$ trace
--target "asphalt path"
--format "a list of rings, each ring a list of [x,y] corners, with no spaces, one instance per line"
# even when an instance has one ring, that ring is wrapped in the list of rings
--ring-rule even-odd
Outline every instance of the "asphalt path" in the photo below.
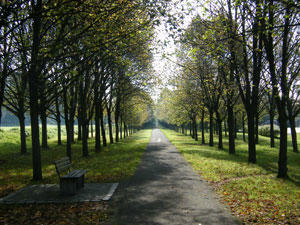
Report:
[[[163,224],[166,225],[193,225],[230,225],[241,224],[238,220],[231,215],[227,207],[220,203],[208,183],[203,180],[190,166],[175,147],[165,136],[159,129],[154,129],[152,133],[151,139],[143,155],[141,162],[130,181],[122,188],[120,200],[118,206],[117,220],[116,224],[121,225],[145,225]]]

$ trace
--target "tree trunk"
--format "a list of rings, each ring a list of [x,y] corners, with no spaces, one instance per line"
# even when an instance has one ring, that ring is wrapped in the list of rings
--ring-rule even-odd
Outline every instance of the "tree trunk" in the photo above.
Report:
[[[91,119],[91,124],[90,122],[91,130],[91,137],[93,140],[94,135],[93,124],[93,119]]]
[[[102,102],[99,107],[100,107],[100,118],[101,130],[102,136],[103,146],[107,146],[106,134],[104,120],[103,115],[103,111]]]
[[[78,118],[78,141],[81,141],[82,139],[82,123],[80,117],[79,119],[80,115]]]
[[[243,64],[242,66],[245,80],[244,85],[241,84],[241,78],[239,75],[235,76],[238,86],[240,94],[242,100],[247,113],[248,125],[248,163],[256,163],[256,157],[255,134],[255,114],[257,110],[259,89],[261,74],[263,50],[262,36],[261,25],[263,17],[261,15],[261,5],[257,0],[254,3],[253,9],[255,13],[254,17],[252,17],[253,21],[252,26],[252,45],[251,49],[252,57],[252,75],[250,75],[248,52],[247,42],[250,37],[246,37],[246,18],[245,14],[246,8],[245,2],[242,6],[242,19],[241,23],[242,33]]]
[[[97,105],[96,103],[95,110],[95,150],[96,152],[100,152],[101,144],[100,126],[100,116],[101,118],[100,111],[100,106],[99,101]]]
[[[41,18],[42,18],[41,14],[42,8],[42,0],[37,0],[37,2],[31,0],[32,12],[32,35],[33,39],[32,42],[31,57],[31,61],[30,68],[28,74],[29,82],[30,110],[31,126],[32,148],[33,177],[33,180],[42,180],[42,174],[41,155],[40,151],[39,128],[39,117],[38,113],[39,109],[38,100],[39,75],[38,63],[38,55],[40,47]]]
[[[259,142],[259,131],[258,133],[259,127],[259,116],[258,109],[255,116],[255,143],[258,144]]]
[[[195,141],[198,141],[198,137],[197,124],[196,117],[193,118],[194,130],[194,135]]]
[[[79,104],[77,112],[78,114],[77,118],[78,122],[78,141],[82,141],[82,121],[81,114],[82,116],[81,110],[82,110],[80,105]],[[80,90],[79,90],[80,92],[82,91]],[[79,98],[80,100],[80,95]]]
[[[117,143],[119,140],[119,125],[120,109],[120,101],[119,97],[117,97],[115,111],[115,136],[116,134],[115,139]]]
[[[219,149],[223,149],[222,133],[222,121],[218,112],[216,112],[217,121],[218,133],[219,140],[218,143],[218,147]]]
[[[70,116],[69,121],[70,119],[69,123],[70,121],[70,127],[71,141],[73,143],[75,143],[75,135],[73,134],[75,134],[74,130],[75,132],[74,128],[74,124],[75,120],[74,122],[75,114],[74,116],[71,112]]]
[[[246,141],[245,134],[245,114],[246,113],[242,112],[242,122],[243,136],[243,141],[245,142]]]
[[[256,154],[255,137],[255,132],[254,125],[255,123],[254,118],[254,114],[253,109],[248,108],[250,109],[247,110],[248,126],[248,162],[251,163],[256,163]]]
[[[81,110],[82,134],[82,155],[83,157],[87,157],[88,155],[88,138],[89,132],[88,128],[89,124],[89,121],[87,117],[87,107],[86,94],[86,90],[84,90],[83,83],[81,80],[80,85],[80,100]],[[87,85],[86,83],[85,85]]]
[[[55,100],[56,114],[57,128],[58,134],[57,132],[58,137],[57,135],[58,139],[58,145],[59,145],[63,144],[61,142],[61,116],[59,107],[58,94],[56,89],[55,93],[56,95]]]
[[[290,124],[291,134],[292,138],[293,152],[298,152],[297,137],[295,121],[296,114],[293,113],[293,106],[291,101],[290,98],[287,102],[287,112],[288,120]]]
[[[292,138],[293,152],[299,153],[298,152],[297,136],[295,122],[295,117],[291,117],[293,116],[289,117],[290,126]]]
[[[2,111],[2,107],[4,98],[4,92],[6,84],[6,81],[7,75],[3,73],[6,73],[4,68],[4,71],[2,71],[0,82],[0,128],[1,126]]]
[[[27,151],[26,142],[26,138],[25,123],[25,119],[24,112],[23,114],[18,116],[19,121],[20,125],[20,129],[21,145],[21,154],[25,154]]]
[[[229,39],[230,61],[229,67],[230,71],[229,77],[230,83],[234,83],[234,77],[237,70],[236,54],[235,49],[236,38],[235,36],[236,34],[234,30],[231,0],[227,0],[228,12],[228,16],[229,28],[228,30],[230,39]],[[232,96],[234,96],[234,89],[231,88],[231,85],[229,85],[227,96],[227,114],[228,116],[227,121],[228,125],[229,141],[229,154],[235,154],[235,148],[236,128],[236,116],[234,116],[233,109],[234,105],[232,102]]]
[[[66,154],[70,159],[72,161],[71,143],[72,142],[71,137],[71,133],[69,117],[69,110],[67,96],[67,87],[64,87],[63,92],[63,99],[64,109],[65,125],[67,137]]]
[[[213,138],[213,124],[214,126],[213,119],[213,113],[210,109],[209,115],[210,125],[209,129],[210,133],[209,142],[209,146],[213,146],[214,145]]]
[[[88,155],[88,124],[85,122],[84,121],[82,128],[82,155],[83,157],[87,157]]]
[[[193,118],[190,122],[190,128],[192,132],[191,135],[194,140],[195,138],[195,130]]]
[[[123,137],[123,126],[122,128],[123,124],[123,120],[121,115],[120,118],[120,139],[124,138]]]
[[[227,134],[227,127],[226,123],[227,125],[226,119],[225,117],[224,127],[225,137],[229,136]]]
[[[287,119],[286,110],[289,97],[289,94],[287,86],[287,69],[289,57],[289,51],[288,53],[289,45],[289,35],[291,15],[290,10],[290,4],[288,4],[286,10],[284,26],[282,41],[282,48],[281,55],[282,53],[280,83],[282,98],[280,102],[277,94],[277,106],[279,115],[280,131],[280,148],[279,152],[278,171],[278,178],[288,178],[287,170],[288,172],[287,163]]]
[[[46,113],[44,112],[42,112],[40,118],[41,118],[42,128],[42,148],[44,149],[48,149],[47,136],[47,120]]]
[[[287,118],[285,110],[289,96],[287,85],[287,69],[289,57],[288,55],[289,45],[290,19],[291,18],[290,11],[290,5],[287,3],[286,14],[284,17],[284,26],[282,34],[282,38],[281,61],[281,72],[279,80],[276,72],[276,68],[274,52],[275,52],[273,36],[274,16],[274,8],[273,1],[271,0],[268,5],[269,15],[269,28],[266,36],[265,32],[263,37],[267,58],[269,65],[269,69],[271,77],[272,88],[272,92],[274,95],[274,99],[276,103],[277,109],[279,115],[280,131],[280,145],[278,165],[278,171],[277,178],[288,178],[287,171]],[[281,94],[279,94],[279,85],[280,83]]]
[[[127,127],[125,121],[123,121],[124,132],[123,136],[124,134],[124,139],[125,139],[127,135],[126,136]]]
[[[235,112],[234,115],[233,124],[234,122],[234,137],[236,140],[237,136],[237,112]]]
[[[235,122],[234,122],[235,120],[233,111],[233,107],[230,99],[227,99],[227,120],[228,126],[229,144],[229,153],[231,154],[235,154]]]
[[[274,131],[274,109],[273,105],[271,106],[270,104],[270,112],[269,110],[270,118],[270,146],[271,148],[275,147]]]
[[[79,94],[79,85],[77,83],[73,85],[75,86],[70,87],[70,100],[69,115],[71,134],[71,139],[72,143],[75,143],[75,134],[74,129],[75,117],[77,108],[78,100],[77,101]]]
[[[8,73],[8,67],[9,61],[8,61],[10,56],[8,50],[8,39],[7,41],[4,37],[2,44],[3,43],[1,47],[2,52],[1,53],[1,59],[2,69],[0,77],[0,126],[1,128],[2,109],[4,98],[5,88],[6,84],[6,80],[9,74]],[[8,26],[9,25],[0,24],[2,25],[1,30],[3,32],[2,34],[7,32]],[[9,15],[7,15],[3,17],[3,13],[1,19],[6,19]],[[3,21],[5,20],[1,20]]]
[[[111,116],[111,112],[107,107],[107,112],[108,122],[109,132],[110,144],[114,143],[113,133],[112,122]]]
[[[284,178],[288,177],[287,172],[288,168],[287,170],[287,121],[285,117],[284,112],[281,112],[285,109],[281,109],[280,111],[279,109],[279,115],[280,133],[280,148],[279,153],[278,168],[278,172],[277,177],[280,178]]]
[[[61,145],[62,144],[61,137],[61,120],[59,119],[57,119],[57,128],[58,132],[57,133],[58,137],[57,135],[58,141],[58,145]]]
[[[202,144],[205,144],[205,135],[204,120],[204,115],[205,117],[204,113],[205,114],[204,110],[202,110],[201,121],[201,126],[202,140]]]
[[[71,149],[72,139],[72,133],[70,125],[70,122],[68,118],[65,122],[66,126],[67,139],[66,154],[70,159],[72,162],[72,153]]]

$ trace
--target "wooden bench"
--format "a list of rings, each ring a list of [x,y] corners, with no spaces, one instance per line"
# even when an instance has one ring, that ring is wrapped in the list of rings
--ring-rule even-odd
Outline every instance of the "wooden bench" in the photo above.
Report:
[[[61,194],[66,195],[73,195],[77,193],[80,189],[84,187],[84,176],[87,171],[88,170],[75,170],[71,171],[71,162],[68,156],[54,162],[56,169],[58,175],[60,180],[60,190]]]

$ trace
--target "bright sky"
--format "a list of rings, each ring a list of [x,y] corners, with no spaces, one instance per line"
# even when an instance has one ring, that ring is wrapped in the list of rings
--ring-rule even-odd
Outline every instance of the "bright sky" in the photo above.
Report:
[[[154,56],[153,67],[156,75],[161,79],[162,83],[160,86],[155,89],[151,97],[156,100],[159,96],[161,89],[166,86],[168,81],[176,72],[177,65],[171,62],[172,61],[176,61],[176,57],[175,53],[176,49],[173,38],[169,36],[172,32],[168,32],[167,28],[169,28],[167,21],[168,18],[162,18],[161,23],[156,29],[156,39],[153,47],[156,47],[154,51]],[[178,27],[183,30],[189,25],[193,17],[198,14],[202,14],[200,5],[199,4],[200,0],[173,0],[174,5],[169,13],[177,17],[183,16],[183,19],[177,19],[182,24],[178,24]],[[168,57],[171,61],[166,58],[163,57],[164,53]]]

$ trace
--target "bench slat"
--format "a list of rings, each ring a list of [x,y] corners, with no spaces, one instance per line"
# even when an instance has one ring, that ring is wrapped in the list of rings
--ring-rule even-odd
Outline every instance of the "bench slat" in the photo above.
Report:
[[[54,163],[58,174],[60,178],[60,173],[66,171],[70,170],[71,166],[71,162],[69,158],[70,157],[65,157],[59,160],[56,160]]]
[[[63,158],[62,158],[58,160],[55,161],[56,164],[58,164],[65,161],[69,161],[70,163],[70,161],[69,157],[65,157]]]
[[[79,169],[70,171],[71,167],[71,162],[68,156],[63,158],[58,160],[54,162],[56,170],[60,180],[60,187],[61,193],[69,195],[70,194],[74,194],[80,189],[84,187],[84,175],[89,170],[81,170]],[[68,173],[63,176],[61,176],[61,172],[67,171],[68,169]]]
[[[61,178],[70,178],[75,177],[73,178],[79,177],[86,173],[88,171],[84,170],[74,170],[72,171],[68,174],[67,174]]]
[[[57,166],[56,168],[59,173],[69,170],[70,170],[70,168],[71,164],[68,164],[66,165],[58,168]]]
[[[78,170],[74,170],[72,171],[68,174],[69,175],[67,176],[74,177],[81,171]]]
[[[55,164],[57,168],[59,168],[63,167],[67,165],[70,165],[71,167],[71,163],[66,161],[67,162],[62,162],[58,164]]]

